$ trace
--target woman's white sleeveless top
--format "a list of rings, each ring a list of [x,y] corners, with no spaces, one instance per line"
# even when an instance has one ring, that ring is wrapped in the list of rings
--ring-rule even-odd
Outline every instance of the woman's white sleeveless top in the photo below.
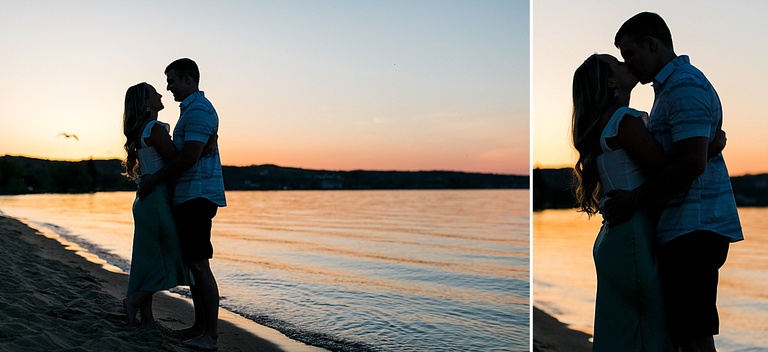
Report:
[[[613,137],[617,136],[620,122],[624,117],[628,116],[636,118],[641,118],[647,126],[648,114],[628,107],[621,107],[612,116],[602,132],[600,139],[600,143],[603,153],[597,157],[597,167],[603,192],[606,193],[616,189],[627,190],[631,190],[639,186],[645,181],[645,177],[640,167],[629,155],[624,149],[618,149],[614,150],[609,147],[606,140]]]
[[[138,152],[139,166],[140,174],[150,174],[154,173],[163,167],[166,164],[154,146],[148,146],[144,140],[150,137],[152,129],[155,124],[159,124],[164,127],[168,131],[170,131],[170,125],[156,120],[148,122],[141,135],[140,142],[142,148],[138,149],[137,154]]]

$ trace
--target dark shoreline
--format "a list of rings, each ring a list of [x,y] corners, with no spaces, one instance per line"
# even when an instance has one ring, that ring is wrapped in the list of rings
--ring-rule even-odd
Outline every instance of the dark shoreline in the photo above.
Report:
[[[450,171],[377,171],[361,170],[343,171],[300,169],[267,164],[241,167],[231,166],[223,166],[224,186],[226,191],[243,190],[405,190],[428,189],[440,190],[447,189],[529,189],[531,179],[526,175],[519,175]],[[114,159],[106,160],[56,161],[6,155],[0,157],[0,194],[57,193],[84,193],[118,191],[136,191],[136,183],[121,175],[123,169],[120,160]]]
[[[549,169],[534,168],[532,172],[532,187],[533,211],[552,209],[576,209],[577,205],[572,188],[573,180],[573,173],[571,168]],[[768,174],[731,176],[730,179],[737,207],[768,207]]]

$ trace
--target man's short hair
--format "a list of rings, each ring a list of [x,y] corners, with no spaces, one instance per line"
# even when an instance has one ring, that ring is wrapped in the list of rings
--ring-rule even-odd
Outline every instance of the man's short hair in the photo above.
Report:
[[[193,80],[195,84],[199,84],[200,76],[199,70],[197,64],[192,60],[188,58],[181,58],[174,61],[167,66],[164,72],[166,74],[170,71],[176,71],[180,78],[185,75],[189,75]]]
[[[640,44],[649,36],[659,39],[665,45],[673,50],[673,43],[670,31],[666,23],[658,14],[650,12],[640,12],[629,19],[620,27],[615,37],[614,44],[617,48],[620,41],[626,36],[635,43]]]

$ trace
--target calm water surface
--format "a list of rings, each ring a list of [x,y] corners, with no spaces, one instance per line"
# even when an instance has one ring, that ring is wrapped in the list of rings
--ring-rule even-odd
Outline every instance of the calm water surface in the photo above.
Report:
[[[220,286],[223,306],[260,323],[276,328],[292,338],[330,349],[348,351],[527,351],[529,344],[529,199],[527,190],[493,190],[489,191],[337,191],[227,192],[228,207],[220,209],[214,221],[214,257],[212,266]],[[117,267],[128,270],[132,239],[131,192],[80,195],[32,195],[0,197],[0,211],[38,226],[45,227],[87,248]]]
[[[592,258],[592,246],[601,224],[601,217],[594,217],[590,220],[574,210],[549,210],[534,213],[532,219],[533,241],[533,286],[534,304],[576,329],[592,333],[594,313],[594,296],[596,288],[596,280]],[[768,340],[765,336],[768,329],[768,208],[738,208],[746,240],[731,245],[727,262],[721,270],[718,301],[721,320],[721,334],[715,338],[719,352],[740,351],[768,351]]]

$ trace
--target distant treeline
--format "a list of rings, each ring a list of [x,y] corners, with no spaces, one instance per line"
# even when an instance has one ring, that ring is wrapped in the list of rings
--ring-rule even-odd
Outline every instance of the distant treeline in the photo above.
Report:
[[[260,165],[244,167],[223,166],[225,189],[230,190],[341,190],[364,189],[527,189],[529,185],[529,176],[441,171],[423,171],[413,172],[391,171],[328,171],[281,167],[274,165]],[[0,156],[0,194],[55,193],[82,193],[102,191],[131,191],[136,189],[136,184],[121,176],[122,168],[120,160],[88,160],[75,162],[47,160],[14,156]]]
[[[561,169],[534,169],[532,175],[533,188],[532,186],[533,210],[576,208],[576,203],[572,189],[572,168],[563,168]],[[768,206],[768,174],[760,174],[731,177],[731,181],[737,206],[744,207],[763,207]]]

